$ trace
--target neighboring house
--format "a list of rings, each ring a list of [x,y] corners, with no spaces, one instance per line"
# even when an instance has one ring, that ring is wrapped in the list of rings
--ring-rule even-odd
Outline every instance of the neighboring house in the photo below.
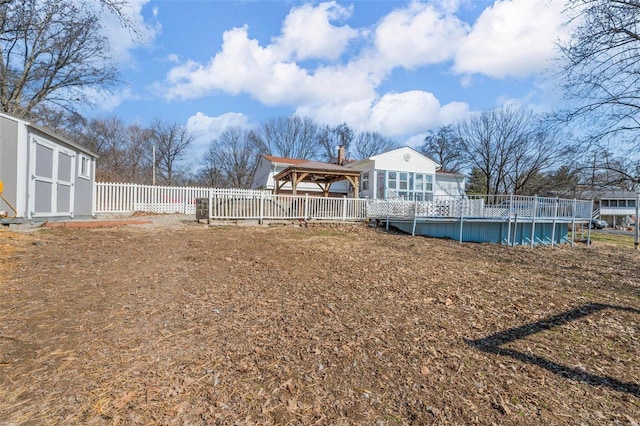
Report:
[[[636,211],[637,193],[633,191],[605,191],[593,194],[595,214],[606,221],[613,227],[620,226],[626,226],[634,222]]]
[[[0,179],[4,184],[3,196],[16,208],[17,212],[14,221],[39,220],[92,216],[94,207],[94,189],[96,154],[42,127],[7,114],[0,113]],[[10,207],[0,199],[0,210],[12,213]]]
[[[380,199],[401,198],[412,200],[426,200],[431,199],[435,196],[453,196],[457,197],[465,195],[465,176],[454,173],[439,171],[439,164],[411,148],[406,147],[390,151],[358,161],[346,161],[339,156],[333,163],[342,161],[345,167],[359,171],[360,175],[359,196],[363,198],[376,198]],[[251,187],[255,189],[264,189],[273,191],[275,186],[274,177],[284,170],[292,166],[302,166],[307,160],[285,158],[266,155],[262,155],[257,166],[253,182]],[[342,196],[354,194],[347,181],[340,181],[331,185],[330,196]],[[322,189],[317,185],[310,182],[301,182],[297,190],[298,194],[322,195]],[[280,193],[292,191],[288,182],[280,191]]]
[[[384,199],[401,198],[411,200],[428,200],[436,196],[449,196],[460,197],[465,195],[465,176],[457,174],[439,171],[439,164],[410,147],[405,147],[390,151],[348,164],[347,167],[359,170],[361,174],[360,195],[366,198]]]

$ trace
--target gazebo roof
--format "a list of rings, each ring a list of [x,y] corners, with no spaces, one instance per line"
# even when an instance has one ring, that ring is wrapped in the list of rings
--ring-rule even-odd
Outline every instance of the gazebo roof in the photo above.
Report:
[[[301,182],[315,183],[321,188],[326,196],[329,190],[329,186],[333,183],[344,180],[348,180],[357,189],[360,175],[360,171],[348,168],[340,165],[315,161],[307,161],[297,164],[291,165],[276,175],[274,178],[276,182],[276,190],[279,190],[287,182],[291,182],[294,195],[296,193],[297,185]]]

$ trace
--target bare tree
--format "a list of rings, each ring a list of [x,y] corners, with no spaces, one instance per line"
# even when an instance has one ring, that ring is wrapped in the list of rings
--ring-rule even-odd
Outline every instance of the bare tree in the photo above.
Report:
[[[528,182],[539,173],[554,169],[562,163],[563,159],[573,152],[573,147],[567,142],[559,138],[556,130],[546,126],[545,122],[528,110],[519,108],[504,108],[476,114],[458,124],[456,131],[466,152],[468,164],[481,176],[489,194],[509,193],[522,194],[527,186]]]
[[[264,153],[289,158],[312,159],[316,158],[318,150],[317,140],[318,136],[318,126],[312,119],[305,117],[292,116],[290,117],[283,117],[268,119],[255,134],[257,138],[257,143],[261,144],[261,149]]]
[[[74,139],[100,156],[97,165],[96,179],[102,181],[144,183],[151,183],[151,133],[149,129],[142,128],[136,125],[127,126],[122,119],[116,116],[91,119],[82,129],[77,131]]]
[[[634,191],[640,183],[640,159],[627,157],[626,158],[614,156],[611,151],[600,149],[594,149],[585,156],[583,161],[580,165],[581,180],[584,187],[592,191],[603,190],[601,189]]]
[[[357,133],[350,148],[350,154],[353,159],[364,159],[388,151],[398,148],[399,146],[396,142],[388,138],[377,132],[366,131]]]
[[[429,157],[439,164],[443,170],[457,173],[462,171],[467,162],[467,156],[464,150],[464,144],[456,132],[454,126],[450,125],[440,128],[436,133],[431,132],[424,138],[424,144],[419,147],[418,151]]]
[[[222,165],[218,158],[218,150],[215,144],[213,142],[205,153],[204,153],[199,161],[200,168],[197,175],[199,184],[209,187],[227,187],[228,185],[226,176],[223,170]]]
[[[84,129],[88,123],[87,119],[76,112],[72,112],[62,109],[53,109],[49,108],[44,104],[40,104],[35,109],[33,113],[34,117],[33,122],[70,139],[75,140],[79,134],[83,133]]]
[[[125,146],[127,161],[127,169],[125,174],[130,182],[145,184],[151,184],[153,179],[153,157],[152,153],[153,147],[153,133],[150,129],[141,127],[137,125],[130,125],[127,130],[128,138],[127,142]]]
[[[124,176],[127,165],[127,158],[126,154],[127,128],[124,122],[119,118],[115,116],[103,118],[96,118],[89,121],[83,132],[78,138],[80,143],[95,153],[99,155],[99,161],[97,165],[96,176],[96,180],[107,181],[122,182],[127,181],[127,177]]]
[[[249,188],[251,184],[260,153],[260,148],[256,143],[256,135],[251,131],[237,127],[233,127],[224,131],[216,140],[212,141],[208,152],[205,154],[206,160],[209,164],[215,164],[215,171],[222,174],[222,180],[228,187],[243,188]]]
[[[111,60],[108,42],[101,34],[100,16],[89,7],[83,7],[83,3],[70,0],[26,0],[6,2],[0,6],[0,110],[21,117],[29,117],[35,107],[44,103],[53,108],[73,109],[80,99],[86,102],[86,97],[82,96],[82,90],[89,88],[111,88],[117,81],[117,72]],[[121,11],[124,3],[116,1],[102,1],[104,5],[114,11]]]
[[[349,157],[352,154],[350,150],[351,149],[351,145],[355,137],[355,131],[349,127],[345,122],[341,124],[333,127],[326,125],[320,129],[319,136],[319,143],[321,152],[320,157],[325,160],[330,160],[336,156],[338,147],[340,146],[344,147],[345,151]]]
[[[172,185],[180,176],[183,171],[181,168],[187,149],[192,142],[193,138],[187,131],[186,128],[176,123],[167,123],[155,118],[150,128],[151,134],[151,140],[156,148],[156,167],[160,178],[168,185]]]
[[[560,46],[564,62],[561,68],[562,74],[565,78],[566,95],[572,107],[561,114],[562,118],[579,126],[582,133],[588,130],[591,141],[598,141],[607,137],[615,137],[619,142],[626,138],[632,141],[633,149],[640,152],[637,135],[640,128],[640,86],[638,78],[640,74],[640,3],[636,0],[569,0],[566,12],[568,18],[567,25],[573,30],[568,41]]]

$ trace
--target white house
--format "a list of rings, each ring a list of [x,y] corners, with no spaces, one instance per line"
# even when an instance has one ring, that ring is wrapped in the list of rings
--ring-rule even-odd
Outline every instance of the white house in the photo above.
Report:
[[[439,164],[410,147],[403,147],[348,164],[347,167],[353,168],[361,172],[360,185],[360,193],[362,197],[379,199],[400,198],[411,200],[427,200],[437,196],[463,196],[465,192],[465,177],[459,174],[439,171]]]
[[[430,199],[434,196],[463,196],[465,192],[465,176],[439,170],[440,166],[435,162],[412,148],[404,147],[354,162],[345,162],[344,166],[360,172],[360,181],[359,196],[365,198],[376,198],[381,199],[400,198],[415,200],[425,200]],[[308,160],[277,157],[262,154],[255,172],[251,188],[258,189],[274,190],[275,185],[274,176],[291,166],[300,166]],[[340,181],[331,185],[330,196],[343,196],[353,192],[346,181]],[[319,186],[309,182],[301,182],[298,187],[297,193],[322,194],[322,190]],[[281,189],[285,192],[292,190],[288,183]]]
[[[606,191],[594,194],[594,207],[596,208],[600,218],[607,220],[610,225],[615,227],[620,225],[625,226],[635,222],[636,209],[638,193],[631,191]]]
[[[96,155],[90,151],[59,135],[37,125],[4,113],[0,113],[0,179],[4,185],[3,197],[10,203],[0,200],[0,211],[7,212],[9,217],[14,216],[12,209],[16,210],[14,221],[37,220],[78,217],[89,217],[93,214],[94,202],[94,188]]]

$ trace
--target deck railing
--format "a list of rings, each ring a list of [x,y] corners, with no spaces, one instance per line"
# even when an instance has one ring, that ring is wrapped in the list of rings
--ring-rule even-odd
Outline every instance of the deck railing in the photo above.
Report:
[[[529,219],[539,219],[578,220],[583,221],[590,220],[592,216],[593,203],[589,200],[566,199],[545,197],[506,195],[470,195],[462,197],[444,196],[433,196],[430,200],[417,201],[396,199],[392,200],[370,200],[367,206],[368,218],[412,218],[416,217],[447,218],[506,219],[512,218]]]

